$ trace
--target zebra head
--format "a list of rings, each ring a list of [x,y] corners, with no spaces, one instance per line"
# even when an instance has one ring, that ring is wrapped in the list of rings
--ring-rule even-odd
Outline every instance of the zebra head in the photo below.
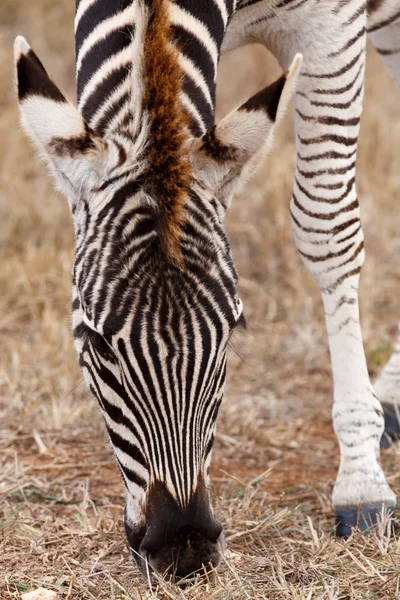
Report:
[[[284,111],[292,93],[301,60],[297,57],[289,73],[234,111],[199,138],[191,134],[188,119],[179,102],[180,72],[171,49],[163,54],[154,50],[151,36],[147,40],[147,55],[141,77],[147,72],[147,88],[139,79],[138,72],[130,72],[131,86],[139,86],[126,114],[115,117],[110,128],[93,127],[57,88],[24,38],[16,38],[15,50],[19,104],[23,125],[47,162],[59,188],[67,195],[73,217],[76,243],[73,273],[73,326],[80,364],[87,384],[101,406],[110,440],[126,487],[125,524],[129,545],[141,568],[164,572],[171,568],[178,578],[219,563],[223,540],[222,528],[214,517],[208,490],[210,462],[218,410],[224,390],[227,345],[233,330],[245,322],[237,289],[237,276],[224,226],[224,214],[243,174],[253,169],[271,137],[275,122]],[[155,18],[152,28],[162,25]]]

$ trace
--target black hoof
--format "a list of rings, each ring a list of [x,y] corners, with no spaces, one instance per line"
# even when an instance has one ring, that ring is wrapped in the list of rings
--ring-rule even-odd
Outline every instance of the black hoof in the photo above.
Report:
[[[394,443],[400,440],[400,422],[397,414],[393,404],[387,403],[382,403],[382,408],[384,412],[384,417],[385,427],[384,432],[381,439],[380,446],[383,450],[389,447]],[[399,415],[400,418],[400,412]]]
[[[336,535],[338,537],[346,539],[351,535],[353,529],[356,528],[366,535],[369,535],[377,524],[382,520],[382,509],[385,505],[372,504],[363,506],[358,508],[337,508],[335,511]],[[390,518],[390,526],[391,534],[393,534],[393,528],[394,508],[385,506],[385,519]]]

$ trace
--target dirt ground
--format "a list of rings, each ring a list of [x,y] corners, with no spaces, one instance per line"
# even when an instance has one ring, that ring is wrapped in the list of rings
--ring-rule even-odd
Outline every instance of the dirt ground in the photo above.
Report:
[[[25,34],[61,88],[74,98],[73,2],[0,0],[0,488],[0,600],[19,599],[23,593],[40,586],[57,592],[57,599],[186,599],[198,600],[287,599],[304,600],[400,598],[400,538],[363,538],[357,535],[345,543],[333,539],[333,515],[330,497],[338,463],[338,450],[331,423],[332,383],[323,314],[318,291],[303,267],[292,241],[288,208],[294,164],[294,142],[291,115],[285,119],[272,154],[242,194],[236,198],[227,221],[240,278],[240,289],[250,330],[231,353],[227,391],[221,411],[212,467],[212,493],[217,515],[224,526],[229,546],[223,563],[211,580],[182,589],[161,582],[151,588],[140,578],[127,549],[122,526],[123,486],[108,444],[98,408],[82,382],[70,331],[70,274],[73,251],[73,233],[66,200],[53,191],[51,181],[19,127],[12,80],[12,45],[15,34]],[[399,314],[400,246],[398,210],[400,127],[400,105],[397,91],[373,50],[369,53],[365,108],[358,162],[358,184],[367,255],[361,283],[361,303],[364,337],[371,373],[374,377],[389,355]],[[280,73],[274,61],[258,46],[239,51],[222,60],[218,108],[220,115]],[[381,457],[392,487],[400,495],[400,449],[392,448]]]

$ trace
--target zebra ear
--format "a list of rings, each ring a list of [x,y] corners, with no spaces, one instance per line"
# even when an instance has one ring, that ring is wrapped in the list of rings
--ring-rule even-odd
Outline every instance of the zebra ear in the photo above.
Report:
[[[302,56],[297,54],[289,70],[276,81],[252,97],[237,109],[227,115],[215,128],[204,135],[195,153],[194,161],[200,175],[202,182],[211,188],[223,205],[227,208],[235,192],[244,179],[251,174],[271,147],[273,139],[273,134],[275,126],[285,113],[296,86],[297,77],[302,63]]]
[[[23,37],[19,36],[15,40],[14,50],[18,98],[22,126],[48,163],[61,189],[68,195],[83,191],[92,183],[93,177],[100,168],[106,147],[105,143],[86,123],[76,108],[68,101],[48,76],[41,62]]]

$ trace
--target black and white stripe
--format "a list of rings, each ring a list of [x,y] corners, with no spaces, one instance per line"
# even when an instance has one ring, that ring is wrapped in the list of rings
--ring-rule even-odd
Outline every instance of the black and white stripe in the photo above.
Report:
[[[134,119],[135,109],[132,105],[132,98],[142,93],[144,75],[141,64],[146,30],[153,6],[152,1],[126,0],[77,0],[75,27],[78,106],[85,119],[94,129],[102,134],[118,127],[130,114],[130,120]],[[214,126],[216,76],[221,46],[226,29],[235,8],[236,0],[212,0],[208,2],[199,2],[195,0],[181,0],[177,2],[168,0],[168,4],[173,42],[178,53],[178,58],[183,74],[182,104],[192,117],[192,131],[199,135]]]
[[[78,111],[63,97],[23,38],[16,42],[19,99],[23,123],[47,160],[72,209],[76,236],[73,282],[73,326],[80,362],[88,385],[99,402],[127,491],[126,529],[131,546],[145,558],[154,551],[154,533],[160,525],[168,530],[171,518],[162,512],[167,505],[175,515],[175,539],[157,541],[169,549],[153,567],[161,571],[170,567],[183,527],[188,542],[201,538],[198,554],[181,570],[186,576],[190,567],[200,568],[204,553],[218,565],[217,543],[221,529],[213,518],[207,492],[208,473],[218,410],[224,390],[227,344],[234,328],[243,325],[242,306],[237,294],[237,276],[222,221],[243,171],[254,169],[295,88],[302,60],[299,51],[305,56],[295,101],[296,141],[296,173],[290,209],[296,243],[302,258],[321,291],[325,309],[335,388],[333,418],[341,449],[341,464],[333,497],[338,516],[361,507],[393,506],[395,498],[384,477],[378,455],[383,425],[382,409],[370,383],[362,341],[358,305],[358,277],[365,257],[355,178],[357,142],[362,108],[366,35],[388,30],[392,33],[390,44],[381,38],[381,54],[392,59],[397,55],[397,1],[369,0],[370,21],[365,0],[242,0],[236,8],[234,0],[77,0],[76,35]],[[276,54],[287,73],[214,126],[215,83],[220,52],[250,41],[260,41]],[[166,64],[172,85],[161,70]],[[386,375],[394,372],[392,360]]]
[[[81,365],[91,388],[103,409],[108,431],[130,494],[142,492],[152,480],[165,481],[183,507],[190,501],[204,463],[209,463],[217,414],[225,379],[225,350],[231,330],[238,323],[242,306],[236,298],[237,278],[226,237],[213,212],[202,203],[194,192],[187,205],[187,221],[181,239],[185,270],[166,263],[161,251],[152,206],[146,207],[141,189],[132,197],[132,183],[119,190],[123,203],[113,203],[95,217],[87,211],[78,231],[74,279],[74,324]],[[118,363],[113,348],[118,348]]]
[[[316,0],[240,0],[223,44],[224,51],[250,41],[262,42],[286,67],[294,52],[301,52],[305,60],[299,83],[295,103],[296,141],[296,172],[290,209],[296,245],[304,262],[320,289],[324,303],[335,388],[333,414],[334,426],[341,445],[341,464],[333,495],[334,504],[339,514],[343,514],[342,508],[362,505],[393,506],[395,498],[386,481],[378,459],[380,438],[384,427],[383,412],[369,380],[362,340],[358,304],[358,280],[364,258],[364,245],[356,187],[356,154],[364,88],[366,38],[369,34],[400,84],[400,0],[333,0],[327,3]],[[386,388],[393,391],[393,360],[387,368]],[[378,385],[380,393],[386,386]]]

